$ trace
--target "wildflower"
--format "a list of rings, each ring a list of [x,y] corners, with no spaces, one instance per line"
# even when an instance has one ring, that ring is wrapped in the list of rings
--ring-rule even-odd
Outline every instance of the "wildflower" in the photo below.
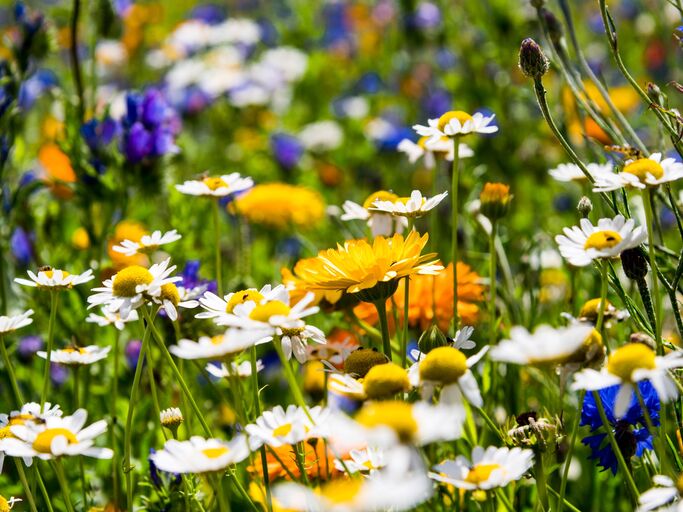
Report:
[[[437,119],[428,119],[428,126],[418,125],[414,125],[413,128],[419,135],[429,137],[425,144],[427,145],[439,143],[443,137],[463,136],[471,133],[490,134],[494,133],[498,131],[498,127],[492,123],[496,115],[486,116],[479,112],[471,115],[463,111],[450,111],[445,113]]]
[[[486,183],[480,194],[480,212],[491,221],[495,221],[505,216],[509,207],[512,197],[509,192],[509,186],[501,183]]]
[[[148,259],[146,255],[138,253],[132,256],[128,256],[113,250],[114,246],[119,245],[125,240],[133,242],[140,242],[143,236],[147,236],[148,232],[142,224],[134,221],[124,220],[116,225],[113,236],[108,241],[108,255],[117,268],[133,265],[147,265]]]
[[[110,459],[113,455],[112,450],[93,446],[94,439],[106,431],[107,427],[106,419],[96,422],[84,429],[83,426],[87,418],[87,412],[83,409],[79,409],[71,416],[62,417],[54,415],[46,417],[42,423],[28,422],[22,424],[9,426],[12,436],[4,439],[2,447],[8,455],[18,457],[35,457],[45,460],[66,456],[82,455],[102,459]]]
[[[587,219],[581,219],[580,226],[575,226],[571,228],[564,228],[564,235],[555,236],[561,254],[571,264],[575,266],[585,266],[597,259],[606,259],[618,257],[622,251],[639,246],[647,237],[647,231],[641,227],[634,228],[635,222],[632,218],[627,220],[621,215],[617,215],[614,219],[604,218],[599,220],[596,227]]]
[[[178,234],[176,230],[172,230],[163,234],[159,230],[152,232],[152,235],[144,235],[139,241],[123,240],[120,245],[115,245],[112,249],[129,257],[139,253],[150,253],[156,251],[160,246],[177,241],[182,237]]]
[[[634,391],[633,386],[643,380],[649,380],[654,388],[661,402],[667,403],[678,396],[677,386],[669,374],[669,370],[683,366],[683,351],[673,351],[664,356],[657,356],[651,348],[641,343],[628,343],[611,352],[607,360],[606,366],[599,371],[587,368],[575,374],[572,389],[584,389],[590,391],[595,391],[619,384],[619,390],[615,400],[614,411],[616,419],[621,419],[626,413]]]
[[[396,286],[402,277],[417,274],[433,274],[444,268],[434,260],[434,254],[420,255],[429,237],[413,231],[405,238],[397,233],[392,238],[376,237],[371,245],[365,240],[350,240],[334,249],[322,250],[317,257],[301,260],[297,263],[294,270],[295,274],[305,282],[310,289],[333,290],[350,293],[366,292],[371,294],[376,291],[382,294],[381,286]],[[385,295],[382,300],[389,297]]]
[[[283,286],[273,287],[268,283],[259,290],[252,288],[241,290],[227,294],[222,298],[212,292],[208,291],[199,300],[199,304],[207,311],[196,314],[196,318],[205,319],[203,318],[216,319],[224,318],[233,313],[235,306],[247,302],[255,302],[263,300],[287,299],[288,295]]]
[[[473,491],[478,489],[487,490],[505,486],[514,481],[521,479],[528,470],[532,467],[534,455],[532,450],[517,448],[499,448],[491,446],[485,449],[480,446],[475,446],[472,451],[471,461],[462,455],[453,460],[448,460],[434,467],[434,472],[429,472],[429,477],[437,481],[452,485],[460,489]]]
[[[242,378],[249,378],[252,374],[252,367],[250,361],[244,361],[240,363],[231,362],[229,368],[223,363],[219,366],[210,363],[206,365],[205,370],[211,375],[217,378],[229,378],[235,376]],[[256,371],[259,372],[264,369],[263,361],[259,359],[256,362]]]
[[[513,424],[511,428],[507,428],[507,438],[506,443],[510,445],[536,449],[544,452],[548,446],[557,442],[558,436],[558,432],[562,424],[558,417],[554,420],[543,417],[539,418],[535,410],[518,415],[516,418],[512,418]]]
[[[641,158],[627,161],[620,173],[602,174],[596,177],[593,192],[607,192],[625,188],[645,189],[649,187],[654,187],[683,178],[683,164],[672,158],[662,158],[662,153],[654,153],[647,158]]]
[[[398,393],[407,392],[410,388],[410,383],[408,373],[402,367],[390,362],[373,366],[366,374],[362,382],[362,386],[366,397],[370,399],[382,399],[392,397]]]
[[[122,318],[126,319],[132,310],[138,308],[150,300],[169,299],[164,297],[164,286],[175,282],[181,279],[180,277],[168,277],[175,269],[175,265],[169,267],[170,257],[161,263],[152,265],[149,269],[136,265],[129,266],[121,270],[111,278],[104,281],[103,286],[93,289],[94,294],[88,297],[89,307],[104,306],[112,313],[119,312]]]
[[[39,268],[37,275],[30,270],[26,271],[31,279],[15,278],[15,282],[24,286],[35,287],[42,289],[52,289],[57,290],[70,289],[74,286],[87,282],[95,278],[91,269],[81,274],[71,274],[66,271],[47,266]]]
[[[334,121],[328,120],[311,123],[304,126],[297,136],[304,147],[312,151],[329,151],[340,147],[343,142],[344,134],[339,124]]]
[[[301,477],[301,465],[309,478],[325,480],[338,477],[340,472],[333,463],[336,459],[331,449],[322,442],[306,442],[296,448],[302,453],[303,464],[299,464],[293,454],[293,449],[291,445],[283,445],[277,448],[269,447],[266,453],[267,469],[268,475],[271,482],[282,478],[288,480],[292,479],[296,480]],[[254,465],[246,468],[251,472],[263,477],[263,467],[259,458]]]
[[[510,331],[510,339],[504,339],[496,346],[491,349],[490,356],[491,360],[523,365],[545,365],[564,364],[570,360],[584,345],[593,331],[593,326],[588,324],[573,324],[568,327],[555,329],[547,325],[540,325],[532,334],[526,328],[519,326],[513,327]]]
[[[576,208],[578,212],[582,218],[587,218],[593,210],[593,205],[590,199],[586,196],[582,196],[578,203]]]
[[[9,512],[13,508],[16,503],[24,501],[20,498],[11,497],[7,499],[0,495],[0,512]]]
[[[396,233],[402,232],[408,225],[407,219],[401,216],[395,217],[390,214],[372,208],[373,204],[378,201],[386,201],[393,202],[398,200],[398,196],[388,191],[380,190],[372,194],[360,205],[352,201],[348,200],[343,203],[342,208],[344,213],[340,217],[342,221],[357,220],[365,220],[371,231],[373,237],[380,236],[390,236]]]
[[[31,324],[34,321],[31,317],[34,311],[30,309],[18,315],[6,316],[0,316],[0,335],[9,333]]]
[[[171,407],[164,410],[160,412],[160,421],[161,425],[167,428],[172,431],[175,435],[179,426],[183,423],[184,419],[182,413],[179,408],[175,407]]]
[[[253,424],[249,424],[245,428],[250,437],[250,441],[257,445],[265,444],[275,448],[285,445],[292,445],[305,440],[307,436],[306,417],[302,409],[295,405],[291,405],[285,410],[282,406],[278,405],[269,411],[265,411]]]
[[[452,161],[454,156],[454,146],[451,140],[447,137],[443,137],[437,141],[427,144],[429,137],[422,137],[416,142],[406,138],[401,140],[397,146],[397,150],[405,154],[412,165],[421,158],[424,158],[424,166],[428,169],[433,169],[436,164],[436,157],[440,155],[444,157],[447,161]],[[470,147],[463,143],[459,143],[459,159],[472,157],[474,153]]]
[[[132,322],[138,320],[138,315],[136,310],[132,310],[124,320],[119,312],[111,313],[106,307],[101,309],[101,315],[97,315],[91,312],[86,319],[86,322],[91,323],[96,323],[98,326],[103,327],[110,325],[114,325],[119,330],[123,330],[126,323]]]
[[[268,183],[256,186],[247,193],[237,199],[234,205],[235,210],[251,222],[277,229],[283,229],[290,225],[302,228],[310,227],[318,223],[323,219],[325,212],[324,202],[318,192],[306,187],[289,185],[282,183]]]
[[[53,406],[50,402],[45,402],[42,408],[39,403],[32,402],[22,405],[20,410],[11,411],[9,414],[0,414],[0,472],[2,471],[5,455],[3,440],[10,438],[15,437],[10,428],[15,425],[24,425],[27,423],[35,423],[40,424],[44,423],[47,418],[53,416],[58,417],[62,417],[62,412],[58,404]],[[22,456],[23,460],[26,466],[32,465],[32,456]]]
[[[525,75],[536,80],[540,80],[547,72],[549,68],[549,61],[538,44],[532,38],[527,38],[522,41],[519,53],[519,67]]]
[[[588,179],[579,166],[573,163],[563,163],[548,171],[548,174],[557,181],[564,182],[569,182],[573,181],[582,182]],[[610,163],[603,164],[593,163],[587,163],[586,167],[590,175],[595,179],[604,175],[612,174],[613,170],[613,165]]]
[[[169,440],[164,444],[164,448],[151,455],[150,459],[158,469],[165,472],[182,474],[191,473],[198,474],[222,471],[230,465],[238,463],[246,459],[249,455],[249,448],[245,436],[239,435],[227,442],[217,439],[207,439],[197,436],[192,436],[188,441]]]
[[[392,201],[377,199],[370,206],[369,210],[382,212],[397,216],[412,218],[420,217],[436,207],[448,194],[448,192],[444,192],[429,199],[423,196],[419,190],[414,190],[411,194],[410,198],[402,198]]]
[[[251,333],[236,329],[229,329],[222,334],[211,337],[205,336],[200,337],[196,342],[188,339],[179,339],[176,345],[169,346],[169,351],[178,358],[191,360],[198,359],[209,359],[236,355],[253,346],[264,337],[259,333]]]
[[[386,466],[386,458],[384,449],[373,447],[369,447],[362,449],[350,450],[348,459],[343,459],[343,465],[341,460],[335,460],[335,466],[339,472],[348,470],[349,473],[360,473],[373,475],[379,470]]]
[[[106,347],[102,348],[94,345],[83,347],[70,347],[65,349],[53,350],[50,359],[52,363],[56,363],[71,366],[90,365],[107,357],[111,347]],[[47,360],[47,353],[44,351],[38,351],[37,356]]]
[[[656,475],[651,478],[655,486],[641,494],[639,498],[639,506],[636,512],[647,512],[657,510],[673,512],[677,512],[681,510],[681,499],[683,492],[683,479],[680,475],[675,482],[667,476],[661,475]]]
[[[603,406],[607,420],[613,432],[620,450],[626,461],[630,461],[633,455],[641,457],[646,449],[653,450],[653,433],[648,431],[645,415],[636,396],[632,394],[626,410],[623,416],[617,417],[615,413],[615,406],[620,386],[612,386],[600,390],[598,394]],[[582,443],[590,447],[592,452],[590,458],[597,460],[599,466],[616,474],[618,465],[617,457],[608,441],[593,393],[587,393],[584,399],[581,412],[581,426],[588,425],[592,434],[583,439]],[[655,390],[649,382],[643,381],[637,384],[654,427],[659,425],[659,417],[660,403]],[[604,432],[596,432],[602,429]]]
[[[433,324],[425,331],[421,334],[418,340],[418,352],[427,353],[436,348],[448,345],[448,340],[445,334],[441,331],[437,325]]]
[[[206,176],[198,180],[185,181],[182,185],[176,185],[176,189],[183,194],[198,196],[214,197],[215,198],[224,197],[246,191],[250,189],[254,186],[253,180],[248,177],[243,177],[238,173],[230,173],[232,174],[217,176]]]
[[[562,314],[562,316],[572,321],[583,323],[589,323],[596,324],[599,314],[602,298],[596,298],[590,299],[583,304],[580,310],[577,319],[568,314]],[[605,305],[603,309],[603,317],[605,321],[614,320],[618,322],[624,321],[630,317],[630,315],[627,310],[620,310],[613,305],[609,300],[605,299]]]

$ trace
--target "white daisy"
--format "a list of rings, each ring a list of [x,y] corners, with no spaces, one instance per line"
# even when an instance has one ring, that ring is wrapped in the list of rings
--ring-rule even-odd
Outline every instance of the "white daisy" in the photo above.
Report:
[[[554,168],[549,170],[548,174],[557,181],[564,182],[579,181],[583,181],[587,179],[585,175],[578,165],[571,163],[563,163]],[[596,179],[605,175],[612,175],[613,171],[613,165],[610,163],[601,164],[597,163],[587,163],[586,167],[592,177]]]
[[[185,339],[178,340],[177,345],[169,346],[169,351],[178,358],[190,360],[199,359],[208,359],[221,358],[227,356],[234,356],[253,346],[264,338],[260,333],[256,333],[235,329],[228,329],[222,334],[211,337],[203,336],[196,341]]]
[[[593,330],[593,325],[582,323],[576,323],[564,328],[556,328],[546,325],[539,325],[532,334],[525,327],[517,326],[510,328],[510,338],[502,340],[499,344],[491,348],[489,356],[492,360],[521,365],[548,364],[560,364],[565,362],[581,349],[589,338]]]
[[[683,511],[683,502],[680,502],[681,494],[677,485],[671,478],[663,475],[655,475],[652,479],[655,486],[641,494],[639,498],[639,506],[636,512],[647,512],[657,510],[668,510],[680,512]]]
[[[575,374],[572,389],[576,390],[580,389],[594,391],[616,385],[621,385],[615,400],[614,412],[616,417],[620,418],[626,413],[634,392],[634,384],[642,380],[649,380],[656,391],[661,402],[667,403],[674,399],[678,396],[678,389],[669,371],[674,368],[683,367],[683,351],[678,350],[670,352],[664,356],[659,356],[647,345],[639,343],[628,343],[611,352],[608,357],[605,367],[598,371],[590,368],[586,368]]]
[[[246,426],[245,429],[248,434],[253,450],[264,444],[274,448],[277,448],[284,445],[292,445],[304,441],[307,436],[307,418],[304,412],[301,408],[294,405],[289,405],[285,411],[282,406],[278,405],[271,410],[265,411],[257,418],[255,422]]]
[[[152,265],[149,269],[136,265],[129,266],[121,270],[111,278],[103,282],[103,286],[93,289],[94,294],[88,297],[89,308],[97,306],[105,306],[108,311],[112,313],[119,312],[122,319],[127,319],[131,311],[138,308],[150,300],[162,298],[163,286],[179,281],[181,277],[168,277],[176,269],[175,265],[169,267],[170,257],[161,263]]]
[[[31,317],[34,311],[30,309],[20,314],[9,316],[0,316],[0,334],[5,334],[16,330],[31,324],[34,321]]]
[[[621,215],[617,215],[614,219],[604,218],[599,220],[596,227],[586,218],[580,219],[580,227],[564,228],[564,235],[556,235],[555,240],[563,257],[573,266],[586,266],[596,259],[606,259],[618,257],[622,251],[637,247],[647,239],[647,231],[641,226],[636,228],[634,219],[626,219]]]
[[[471,461],[461,455],[454,460],[447,460],[433,467],[434,472],[429,472],[429,477],[437,481],[452,485],[460,489],[471,490],[481,489],[488,490],[499,487],[503,487],[514,481],[521,479],[528,470],[532,467],[534,455],[532,450],[517,448],[499,448],[491,446],[485,449],[479,446],[475,446],[472,451]]]
[[[627,161],[620,173],[612,174],[612,173],[596,176],[593,192],[607,192],[625,188],[644,189],[648,187],[655,187],[661,184],[678,180],[683,178],[683,164],[672,158],[662,159],[662,153],[654,153],[647,158],[643,158]]]
[[[161,425],[166,427],[170,429],[177,429],[178,426],[184,422],[184,418],[180,409],[176,407],[171,407],[161,411],[159,416]]]
[[[463,397],[476,407],[483,407],[483,401],[477,382],[470,368],[477,364],[490,348],[486,346],[476,354],[468,358],[458,349],[452,346],[444,346],[435,348],[415,362],[409,370],[409,376],[411,383],[414,387],[422,386],[422,398],[428,400],[434,393],[435,388],[441,386],[440,402],[444,404],[457,404],[462,403]]]
[[[370,229],[373,237],[380,236],[390,236],[396,233],[402,232],[408,225],[408,220],[404,217],[395,217],[389,214],[371,210],[373,204],[376,200],[397,201],[399,196],[387,191],[377,191],[369,196],[362,205],[349,200],[345,201],[342,206],[343,213],[340,217],[342,221],[359,220],[366,221],[367,225]]]
[[[462,111],[451,111],[444,114],[439,119],[428,119],[428,126],[420,125],[414,125],[413,128],[419,135],[429,137],[426,143],[427,145],[436,144],[444,137],[449,137],[465,135],[472,133],[489,134],[494,133],[498,131],[498,127],[492,123],[496,115],[486,116],[478,112],[472,115]]]
[[[150,455],[150,459],[159,470],[171,473],[193,473],[198,474],[222,471],[227,467],[245,460],[251,454],[245,436],[239,435],[228,442],[217,439],[207,439],[197,436],[193,436],[187,441],[170,440],[166,441],[164,448]]]
[[[347,471],[353,473],[373,474],[384,467],[386,464],[385,449],[374,447],[367,447],[363,449],[354,449],[349,452],[349,458],[343,460],[343,465],[341,460],[334,460],[336,469],[341,472]]]
[[[422,137],[417,143],[407,139],[401,140],[397,146],[397,150],[407,155],[409,161],[412,165],[421,158],[424,158],[424,164],[426,169],[434,169],[436,162],[436,155],[444,155],[446,160],[452,161],[454,156],[454,146],[452,141],[448,137],[443,137],[438,141],[427,145],[428,137]],[[463,143],[459,143],[459,159],[472,157],[474,153],[470,147]]]
[[[223,197],[250,189],[254,184],[253,180],[249,177],[243,177],[237,172],[226,175],[205,177],[200,180],[189,180],[180,185],[176,185],[176,189],[180,192],[188,195],[218,197]]]
[[[113,313],[103,307],[101,310],[102,316],[90,313],[86,319],[86,322],[91,323],[95,323],[102,327],[113,325],[119,330],[123,330],[126,323],[136,321],[138,320],[138,315],[136,310],[132,310],[125,319],[121,317],[120,312]]]
[[[120,245],[113,246],[112,249],[127,256],[133,256],[139,253],[147,254],[156,251],[160,246],[174,242],[182,238],[175,229],[163,234],[158,230],[154,231],[151,235],[145,235],[137,242],[127,240],[123,240]]]
[[[388,201],[379,199],[375,200],[369,209],[371,211],[376,211],[390,214],[394,216],[398,216],[412,218],[420,217],[436,207],[448,194],[448,192],[444,192],[431,198],[423,197],[419,190],[414,190],[411,194],[410,198],[399,198],[394,201]]]
[[[94,447],[94,439],[107,431],[107,420],[98,421],[83,429],[88,413],[83,409],[78,409],[73,415],[64,417],[54,416],[47,417],[43,423],[28,422],[21,425],[11,425],[10,430],[14,437],[3,440],[2,447],[8,455],[22,457],[36,457],[44,460],[48,460],[63,456],[83,455],[103,459],[110,459],[114,455],[111,449]]]
[[[269,283],[258,290],[251,288],[230,293],[226,295],[222,298],[209,291],[205,292],[198,302],[205,311],[196,315],[196,318],[203,319],[216,319],[225,317],[233,313],[235,306],[249,301],[254,302],[259,302],[263,300],[288,300],[289,295],[283,286],[277,286],[273,288]]]
[[[94,345],[91,346],[66,348],[66,349],[53,350],[50,359],[52,363],[57,363],[70,366],[89,365],[106,358],[111,348],[107,347],[102,348]],[[47,352],[38,350],[37,356],[47,360]]]
[[[199,303],[195,300],[185,300],[181,295],[181,291],[173,282],[162,284],[159,295],[150,295],[151,302],[159,305],[160,309],[163,309],[167,315],[172,321],[176,321],[178,317],[178,312],[177,308],[180,307],[187,309],[194,309]],[[187,297],[187,293],[184,289],[183,292],[184,296]],[[177,277],[173,279],[182,279]]]
[[[26,286],[42,288],[63,289],[68,289],[72,287],[89,281],[95,278],[91,269],[81,274],[70,274],[69,272],[59,269],[54,269],[48,266],[39,268],[37,275],[30,270],[26,271],[31,279],[15,278],[15,282]]]
[[[228,378],[232,376],[237,376],[241,378],[249,378],[252,374],[251,361],[244,361],[240,363],[232,362],[229,364],[231,365],[230,369],[223,362],[220,367],[210,363],[205,366],[205,370],[211,375],[217,378]],[[257,373],[262,371],[264,367],[262,360],[256,360],[256,369]]]

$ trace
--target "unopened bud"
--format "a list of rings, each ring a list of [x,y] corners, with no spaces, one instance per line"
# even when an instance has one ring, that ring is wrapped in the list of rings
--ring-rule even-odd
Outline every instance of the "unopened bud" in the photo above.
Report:
[[[490,220],[495,221],[504,217],[507,213],[512,196],[509,191],[509,186],[501,183],[486,183],[480,195],[480,212]]]
[[[436,348],[448,345],[448,340],[444,333],[439,329],[437,325],[432,325],[425,331],[421,335],[418,340],[418,347],[420,351],[425,354]]]
[[[379,364],[385,364],[389,362],[385,355],[373,349],[365,348],[359,348],[348,355],[344,362],[344,369],[345,373],[354,375],[359,378],[364,378],[370,370],[373,367]]]
[[[548,71],[549,63],[540,46],[532,38],[527,38],[522,41],[519,53],[519,67],[526,76],[538,80]]]
[[[629,279],[636,280],[644,279],[648,272],[648,264],[647,259],[639,248],[634,248],[622,251],[621,256],[622,265],[624,272]]]
[[[160,421],[162,425],[167,428],[175,435],[179,426],[183,423],[184,419],[182,413],[179,408],[171,407],[160,412]]]
[[[562,25],[555,15],[550,11],[544,8],[540,12],[540,13],[547,28],[549,37],[554,44],[559,44],[563,36],[563,29]]]
[[[663,105],[665,100],[664,94],[658,86],[652,82],[648,82],[647,87],[647,94],[652,102],[658,105]]]
[[[593,207],[591,200],[588,197],[584,196],[578,201],[577,209],[582,218],[587,218],[592,211]]]

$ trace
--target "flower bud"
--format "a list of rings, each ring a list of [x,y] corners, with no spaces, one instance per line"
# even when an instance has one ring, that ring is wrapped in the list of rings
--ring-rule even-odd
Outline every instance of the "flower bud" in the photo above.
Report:
[[[639,248],[634,248],[625,250],[621,254],[621,259],[624,272],[629,279],[636,280],[644,279],[648,272],[648,264],[647,259]]]
[[[444,333],[439,328],[437,325],[433,324],[425,331],[421,335],[418,340],[418,348],[422,353],[427,354],[432,350],[436,348],[448,345],[448,340]]]
[[[509,186],[501,183],[486,183],[480,195],[480,212],[490,220],[495,221],[504,217],[507,213],[512,196],[509,192]]]
[[[160,420],[161,424],[172,432],[174,436],[177,434],[177,430],[179,426],[183,423],[184,419],[182,413],[179,408],[171,407],[160,412]]]
[[[525,75],[536,80],[540,80],[543,75],[548,71],[549,63],[540,46],[532,38],[528,38],[522,41],[519,53],[519,67]]]
[[[372,367],[381,364],[385,364],[389,362],[385,355],[373,349],[365,348],[359,348],[348,355],[344,362],[344,369],[345,373],[354,375],[360,378],[364,378]]]
[[[578,201],[577,209],[582,218],[587,218],[592,211],[593,207],[591,200],[588,197],[584,196]]]
[[[550,11],[544,8],[541,11],[541,15],[546,26],[548,31],[548,34],[553,44],[559,44],[563,36],[563,29],[562,25],[555,15]]]

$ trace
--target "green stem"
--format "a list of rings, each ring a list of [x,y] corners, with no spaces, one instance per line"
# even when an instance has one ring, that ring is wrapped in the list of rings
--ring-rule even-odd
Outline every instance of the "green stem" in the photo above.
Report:
[[[78,410],[80,406],[80,366],[74,366],[74,410]],[[79,469],[81,484],[84,510],[88,508],[87,489],[84,466],[83,457],[79,457]]]
[[[111,443],[111,447],[113,451],[112,472],[113,498],[115,509],[118,509],[120,500],[119,493],[119,467],[118,460],[119,452],[116,440],[116,429],[118,426],[118,421],[116,409],[116,403],[118,396],[119,365],[120,363],[120,346],[119,348],[120,336],[116,329],[114,343],[114,373],[112,385],[111,410],[111,423],[110,427]]]
[[[497,266],[496,257],[497,254],[495,246],[497,223],[494,221],[491,222],[491,232],[489,236],[489,258],[490,294],[488,310],[490,326],[489,343],[493,345],[497,343],[496,314],[496,287],[497,283],[496,276],[496,270]]]
[[[410,299],[409,294],[410,276],[406,276],[404,279],[405,286],[404,289],[404,299],[403,322],[403,333],[401,351],[401,364],[404,369],[407,363],[408,330],[409,314],[409,307]]]
[[[56,318],[56,313],[58,305],[59,292],[55,290],[50,290],[51,298],[51,308],[48,328],[48,332],[46,352],[46,360],[43,381],[43,386],[41,394],[41,412],[45,403],[50,384],[50,376],[51,356],[53,348],[54,334],[54,330]]]
[[[313,422],[313,421],[302,393],[296,377],[289,362],[284,355],[281,345],[279,337],[274,337],[273,344],[282,364],[289,386],[296,403],[302,408],[310,421]]]
[[[2,354],[3,362],[6,368],[18,410],[19,408],[20,410],[24,402],[23,397],[18,384],[11,360],[10,359],[7,350],[4,336],[0,333],[0,350]]]
[[[219,512],[229,512],[230,508],[226,501],[223,491],[222,480],[222,474],[215,475],[214,492],[217,499],[219,507]]]
[[[452,166],[451,187],[451,199],[452,229],[451,252],[453,268],[453,329],[455,333],[459,326],[458,305],[458,296],[457,263],[459,259],[459,252],[458,229],[459,224],[458,207],[459,171],[460,158],[459,155],[459,146],[460,136],[453,137],[454,153]]]
[[[566,456],[566,460],[562,472],[562,477],[560,486],[559,499],[557,507],[557,512],[561,512],[565,504],[564,502],[567,484],[568,480],[568,476],[577,435],[581,416],[580,410],[584,401],[585,391],[582,390],[579,395],[578,403],[580,408],[576,412],[570,435],[570,440]]]
[[[26,476],[24,469],[21,462],[19,458],[14,457],[13,460],[14,460],[18,475],[22,484],[29,505],[32,512],[37,512],[37,508],[36,506],[35,499],[31,491],[31,487],[28,482]]]
[[[658,355],[663,355],[663,348],[661,334],[662,321],[661,312],[661,302],[659,294],[659,282],[657,276],[657,267],[655,255],[655,236],[653,226],[653,214],[650,195],[647,189],[643,191],[642,196],[645,212],[648,236],[648,248],[652,279],[653,299],[655,311],[655,338]]]
[[[386,303],[384,299],[381,299],[374,302],[374,304],[377,310],[380,322],[381,328],[383,348],[384,353],[391,362],[392,360],[392,356],[391,343],[388,326],[387,314],[386,307]]]
[[[38,468],[38,464],[34,464],[32,471],[34,472],[34,476],[42,495],[44,503],[47,506],[48,512],[53,512],[53,508],[51,502],[51,498],[47,491],[42,477]]]
[[[220,223],[220,210],[219,212],[220,205],[218,200],[213,200],[213,211],[214,233],[215,255],[216,276],[217,284],[217,292],[219,296],[222,296],[222,266],[221,262]]]
[[[252,381],[252,386],[254,405],[254,418],[258,418],[261,413],[258,379],[256,346],[252,346],[250,350],[251,375]],[[270,487],[268,468],[267,457],[265,447],[261,446],[260,451],[259,449],[263,475],[263,480],[265,489],[267,509],[270,512],[272,512],[272,497]]]
[[[604,314],[606,310],[607,304],[608,280],[608,262],[600,260],[601,284],[601,289],[600,300],[596,325],[596,329],[603,337],[604,344],[609,352],[608,344],[604,336]]]
[[[598,410],[604,428],[607,434],[610,444],[615,455],[620,469],[634,500],[638,501],[639,492],[632,475],[617,442],[614,434],[612,425],[608,421],[600,395],[597,391],[591,391]]]
[[[671,467],[667,455],[667,450],[663,441],[665,433],[664,429],[660,428],[658,433],[656,430],[650,414],[637,382],[633,387],[640,407],[643,413],[648,431],[653,436],[655,445],[657,449],[657,454],[660,458],[662,471],[663,474],[668,474]],[[664,414],[664,410],[662,410],[662,414]]]
[[[540,505],[544,511],[549,511],[549,504],[547,492],[547,484],[545,470],[543,462],[543,454],[538,451],[535,455],[535,467],[534,476],[536,480],[536,484],[538,495]]]
[[[84,120],[85,111],[84,98],[84,90],[79,57],[78,52],[78,25],[80,13],[80,0],[74,0],[70,25],[70,52],[72,72],[78,100],[77,109],[80,123]]]
[[[65,503],[68,512],[75,512],[70,498],[70,492],[68,482],[65,477],[63,467],[60,459],[58,458],[51,462],[58,480]]]

